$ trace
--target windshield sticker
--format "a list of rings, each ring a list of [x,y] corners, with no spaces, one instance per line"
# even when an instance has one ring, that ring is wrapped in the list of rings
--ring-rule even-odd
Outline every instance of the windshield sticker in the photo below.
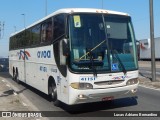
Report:
[[[114,71],[118,70],[118,64],[117,63],[113,63],[112,66],[112,71]]]
[[[81,16],[78,15],[74,16],[74,26],[77,28],[81,27],[81,22],[80,17]]]

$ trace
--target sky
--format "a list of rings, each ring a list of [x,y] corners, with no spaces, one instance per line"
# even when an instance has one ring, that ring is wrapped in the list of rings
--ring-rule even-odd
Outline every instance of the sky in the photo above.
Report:
[[[50,14],[55,11],[62,8],[101,8],[109,10],[118,11],[127,13],[131,15],[136,37],[137,40],[144,39],[146,39],[150,37],[150,25],[149,4],[149,0],[0,0],[0,21],[1,23],[5,22],[4,31],[4,35],[0,40],[0,57],[8,57],[9,50],[9,40],[10,34],[16,31],[18,31],[24,28],[24,15],[21,14],[25,14],[25,26],[28,26],[34,22],[46,16],[46,2],[47,1],[47,14]],[[160,4],[160,0],[153,0],[154,4],[154,36],[156,37],[160,37],[160,7],[159,9]]]

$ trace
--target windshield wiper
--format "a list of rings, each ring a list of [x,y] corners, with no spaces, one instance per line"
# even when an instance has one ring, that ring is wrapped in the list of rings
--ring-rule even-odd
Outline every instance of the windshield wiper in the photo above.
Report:
[[[124,65],[118,55],[118,52],[115,50],[110,51],[113,53],[114,53],[114,54],[116,58],[119,62],[123,70],[124,75],[126,75],[127,72]]]
[[[95,66],[94,65],[94,61],[93,54],[91,50],[89,50],[90,61],[92,66],[90,67],[92,68],[94,77],[97,77],[97,71]]]
[[[88,53],[87,51],[89,59],[87,59],[77,60],[73,61],[73,65],[74,64],[79,67],[81,67],[88,66],[90,70],[91,68],[93,70],[93,74],[96,78],[97,77],[97,73],[96,66],[103,66],[104,62],[103,64],[103,61],[100,61],[96,59],[94,59],[92,51],[89,49],[87,49]]]
[[[104,40],[98,44],[93,48],[90,50],[88,48],[88,52],[87,52],[79,58],[79,59],[74,61],[73,63],[78,66],[91,66],[91,67],[93,71],[93,75],[96,77],[97,77],[97,73],[96,66],[103,66],[103,61],[99,61],[95,60],[97,61],[94,60],[92,51],[96,49],[104,43],[107,41],[105,40]],[[90,57],[89,61],[90,59],[90,65],[88,62],[84,61],[83,61],[82,57],[83,58],[88,55],[89,55]]]
[[[89,54],[91,54],[89,53],[96,49],[100,46],[105,42],[107,41],[105,40],[104,40],[98,44],[93,48],[89,51],[80,57],[77,61],[83,60],[81,59],[83,58]]]

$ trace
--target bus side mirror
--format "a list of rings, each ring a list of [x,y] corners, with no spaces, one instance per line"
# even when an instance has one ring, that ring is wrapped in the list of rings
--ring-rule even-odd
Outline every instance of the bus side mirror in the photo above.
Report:
[[[140,44],[140,42],[138,41],[136,41],[136,45],[139,46]]]
[[[68,56],[69,54],[69,49],[68,40],[67,39],[63,39],[62,41],[63,53],[64,56]]]
[[[66,61],[67,57],[69,54],[68,40],[66,39],[64,39],[60,41],[60,48],[59,46],[60,50],[60,65],[66,65]]]

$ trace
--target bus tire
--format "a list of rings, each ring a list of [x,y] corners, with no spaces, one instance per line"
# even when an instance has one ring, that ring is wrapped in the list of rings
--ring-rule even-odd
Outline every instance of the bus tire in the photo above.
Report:
[[[13,71],[12,80],[15,80],[16,72],[15,74],[15,69],[13,67]]]
[[[54,82],[52,82],[49,88],[50,92],[50,95],[54,105],[58,107],[60,104],[60,102],[57,98],[57,88]]]
[[[15,77],[15,81],[19,84],[20,84],[19,76],[18,69],[16,69]]]

